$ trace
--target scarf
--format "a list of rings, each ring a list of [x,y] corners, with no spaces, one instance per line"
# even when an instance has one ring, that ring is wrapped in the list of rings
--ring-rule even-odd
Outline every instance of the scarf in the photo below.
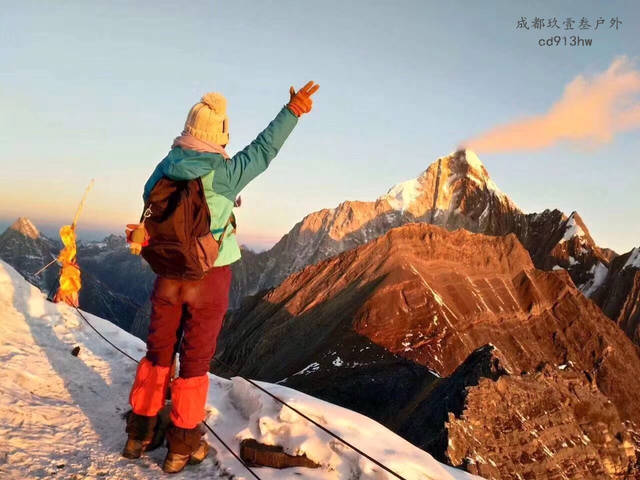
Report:
[[[185,149],[203,152],[216,153],[221,154],[227,161],[229,157],[225,150],[222,146],[199,139],[192,135],[183,131],[181,135],[175,138],[171,148],[179,147]]]

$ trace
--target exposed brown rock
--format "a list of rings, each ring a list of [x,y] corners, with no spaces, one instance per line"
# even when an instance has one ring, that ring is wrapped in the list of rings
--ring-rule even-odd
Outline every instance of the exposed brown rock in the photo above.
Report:
[[[636,344],[640,344],[640,271],[636,271],[631,284],[625,301],[616,320],[617,320],[618,324]]]
[[[284,452],[283,446],[277,446],[267,445],[259,442],[254,439],[243,439],[240,445],[240,457],[250,465],[263,466],[280,469],[292,467],[296,467],[319,468],[319,465],[308,458],[306,454],[300,455],[291,455]]]
[[[519,375],[509,373],[511,369],[500,351],[494,347],[486,346],[477,350],[449,377],[440,381],[422,401],[412,404],[394,426],[407,439],[430,452],[438,459],[466,469],[487,479],[540,479],[557,478],[604,479],[631,478],[640,473],[638,466],[640,441],[632,434],[631,423],[622,421],[614,405],[597,389],[584,373],[576,370],[570,365],[553,366],[543,363],[532,372]],[[434,425],[440,425],[439,431],[434,431]],[[431,435],[422,435],[426,429]]]
[[[463,414],[458,419],[451,413],[447,422],[448,438],[447,457],[454,466],[464,465],[468,471],[488,479],[522,478],[527,479],[555,479],[578,478],[588,480],[613,479],[634,479],[639,477],[637,444],[628,430],[630,426],[622,421],[615,406],[579,372],[569,368],[562,370],[547,365],[541,371],[519,376],[506,375],[494,380],[485,378],[468,391]]]

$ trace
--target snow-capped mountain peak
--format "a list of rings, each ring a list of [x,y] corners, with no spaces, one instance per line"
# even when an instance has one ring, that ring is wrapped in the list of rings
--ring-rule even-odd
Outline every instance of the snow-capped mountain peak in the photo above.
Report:
[[[572,212],[566,223],[565,227],[566,229],[563,238],[564,241],[569,240],[574,237],[585,237],[585,232],[581,226],[577,223],[576,218],[576,212]]]
[[[434,207],[440,210],[456,210],[469,197],[481,191],[495,197],[513,211],[519,209],[507,195],[502,192],[491,178],[486,168],[474,151],[468,149],[455,151],[447,155],[439,158],[434,162],[417,178],[402,182],[392,187],[385,195],[381,196],[378,200],[386,200],[394,210],[409,211],[415,215],[419,215]]]
[[[581,243],[587,243],[591,245],[596,245],[590,234],[588,229],[579,214],[574,210],[567,219],[564,226],[565,229],[564,234],[560,242],[561,243],[576,239]]]
[[[28,218],[24,217],[19,217],[9,228],[18,232],[25,236],[30,238],[35,239],[39,238],[40,234],[35,226]]]

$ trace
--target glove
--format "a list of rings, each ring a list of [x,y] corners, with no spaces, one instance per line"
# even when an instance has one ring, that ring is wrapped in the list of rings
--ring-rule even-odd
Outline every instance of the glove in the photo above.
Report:
[[[314,83],[313,81],[310,81],[296,93],[293,86],[290,87],[290,102],[286,105],[292,113],[298,117],[299,117],[303,114],[310,112],[312,108],[312,101],[310,97],[313,94],[319,89],[319,85]]]
[[[143,223],[139,224],[128,224],[125,232],[127,241],[129,243],[131,253],[135,255],[139,255],[142,248],[148,245],[150,237]]]

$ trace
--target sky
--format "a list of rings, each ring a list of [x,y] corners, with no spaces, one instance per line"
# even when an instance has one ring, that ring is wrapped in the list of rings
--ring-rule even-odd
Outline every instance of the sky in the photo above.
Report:
[[[306,214],[350,200],[374,200],[395,184],[417,176],[438,157],[452,152],[461,143],[507,123],[548,112],[576,77],[595,78],[621,56],[640,69],[640,3],[628,1],[485,1],[316,1],[200,1],[92,1],[41,2],[21,1],[4,7],[0,22],[0,136],[3,151],[0,160],[0,225],[7,225],[19,216],[27,216],[46,233],[70,222],[87,183],[96,178],[78,226],[80,236],[122,233],[125,224],[137,221],[142,208],[141,193],[145,181],[182,129],[189,108],[207,91],[220,91],[227,97],[230,122],[230,155],[243,148],[268,124],[288,99],[288,89],[313,80],[320,84],[311,113],[303,117],[268,170],[242,191],[243,205],[237,211],[240,241],[259,249],[273,244]],[[579,212],[597,243],[623,253],[640,244],[640,129],[626,129],[595,145],[587,139],[560,141],[539,148],[477,152],[496,183],[527,213],[552,208]],[[534,30],[530,24],[535,16],[597,20],[601,15],[607,22],[597,30],[552,33],[550,29]],[[592,46],[538,46],[538,40],[569,33],[592,39]],[[516,28],[521,17],[526,17],[531,29]],[[611,17],[621,20],[618,30],[609,28]]]

